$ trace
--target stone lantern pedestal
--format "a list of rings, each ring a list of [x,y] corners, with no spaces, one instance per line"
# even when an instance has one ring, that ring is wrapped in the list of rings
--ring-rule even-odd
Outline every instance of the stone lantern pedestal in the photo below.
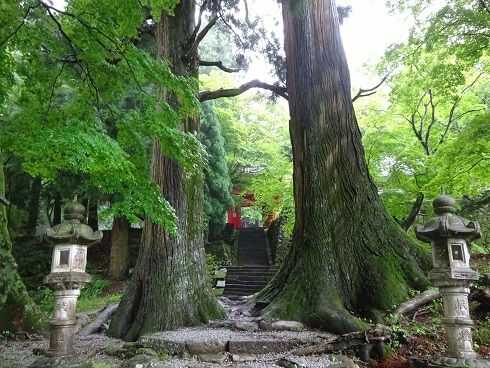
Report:
[[[84,219],[85,208],[77,202],[72,202],[65,207],[63,223],[47,230],[46,237],[50,243],[54,244],[51,269],[51,273],[45,277],[44,283],[54,290],[55,302],[53,316],[50,322],[50,342],[48,356],[67,356],[73,354],[73,340],[76,324],[76,306],[80,291],[91,279],[90,275],[85,272],[87,257],[87,247],[98,242],[103,238],[100,231],[95,232],[87,225],[80,222]]]
[[[455,214],[455,200],[448,196],[439,196],[433,202],[434,211],[437,216],[431,219],[424,226],[417,226],[416,233],[418,239],[432,244],[433,270],[429,273],[429,277],[433,284],[439,288],[443,299],[444,315],[442,322],[447,334],[448,342],[448,349],[445,356],[436,360],[433,365],[447,366],[490,367],[490,361],[479,358],[477,353],[473,349],[472,333],[473,323],[470,314],[468,299],[470,283],[479,279],[479,274],[470,268],[469,262],[470,258],[469,245],[471,241],[477,239],[481,236],[478,222],[471,222]]]

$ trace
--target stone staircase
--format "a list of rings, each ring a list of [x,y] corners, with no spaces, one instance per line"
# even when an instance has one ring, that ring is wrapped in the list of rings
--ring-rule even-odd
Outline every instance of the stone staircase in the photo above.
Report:
[[[238,241],[238,265],[227,267],[227,272],[225,282],[225,289],[223,295],[229,298],[234,298],[253,294],[264,288],[277,271],[277,267],[269,265],[267,250],[267,241],[265,232],[263,228],[244,228],[240,230]]]

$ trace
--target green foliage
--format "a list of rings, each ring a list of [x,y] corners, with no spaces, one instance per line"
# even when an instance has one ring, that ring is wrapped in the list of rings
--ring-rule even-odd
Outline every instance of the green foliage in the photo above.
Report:
[[[231,196],[231,184],[224,146],[224,140],[221,131],[221,126],[216,116],[210,103],[204,103],[202,107],[201,131],[200,140],[205,147],[208,155],[208,164],[205,173],[204,198],[204,210],[208,218],[209,226],[210,238],[216,237],[223,229],[226,222],[226,212],[233,204],[233,200]]]
[[[490,346],[490,319],[486,318],[488,319],[481,320],[478,325],[478,326],[474,331],[473,339],[475,343],[479,346]]]
[[[121,294],[114,293],[112,294],[107,294],[106,291],[110,285],[110,281],[100,278],[95,278],[81,290],[81,293],[77,303],[77,312],[93,311],[101,308],[108,304],[116,303],[121,299]],[[54,292],[47,287],[43,286],[38,288],[34,294],[34,300],[44,314],[48,316],[52,314],[54,306]]]
[[[475,196],[488,188],[488,134],[489,108],[488,99],[490,88],[487,25],[490,20],[490,13],[481,7],[478,1],[451,0],[441,6],[431,6],[429,0],[389,1],[394,9],[413,12],[417,20],[409,38],[405,43],[391,46],[378,66],[379,73],[388,73],[388,96],[379,95],[366,101],[358,102],[356,108],[363,134],[363,140],[370,172],[380,189],[382,198],[390,213],[398,219],[406,217],[418,193],[423,193],[428,200],[441,193],[448,193],[457,197],[465,195]]]
[[[280,103],[273,103],[262,96],[250,94],[231,99],[222,99],[215,102],[214,109],[222,128],[229,171],[234,188],[242,193],[249,192],[254,193],[256,199],[255,206],[260,213],[262,217],[275,212],[280,212],[284,208],[293,208],[292,183],[292,155],[290,143],[287,107]],[[221,85],[232,85],[234,82],[218,73],[212,73],[202,77],[201,81],[205,89],[214,89]]]
[[[215,277],[214,278],[216,271],[217,271],[219,266],[217,257],[215,255],[206,253],[206,267],[208,280],[210,284],[210,287],[214,287]]]
[[[30,175],[42,177],[46,184],[56,181],[62,181],[65,176],[76,176],[80,184],[78,192],[86,188],[101,193],[115,196],[113,214],[126,216],[131,222],[145,216],[170,230],[174,229],[175,216],[172,209],[154,184],[149,181],[149,147],[153,140],[158,140],[165,154],[178,161],[188,170],[201,170],[205,161],[202,147],[194,135],[181,132],[180,123],[183,118],[198,113],[198,102],[195,96],[197,84],[193,79],[173,75],[168,65],[137,47],[138,33],[146,12],[145,5],[150,5],[153,12],[170,11],[177,2],[173,0],[159,0],[142,2],[130,2],[121,7],[108,0],[72,0],[67,3],[65,10],[58,9],[45,2],[27,2],[2,5],[1,23],[8,25],[0,30],[0,60],[0,126],[2,133],[0,144],[7,152],[20,158],[24,168]],[[174,95],[178,103],[178,108],[172,107],[160,98],[162,89]]]
[[[48,316],[52,313],[54,306],[54,292],[50,288],[43,286],[38,288],[38,289],[34,294],[34,300],[41,310],[46,316]]]

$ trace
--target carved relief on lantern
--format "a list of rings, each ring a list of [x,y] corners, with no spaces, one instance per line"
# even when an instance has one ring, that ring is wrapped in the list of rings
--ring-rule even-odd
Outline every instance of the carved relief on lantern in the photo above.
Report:
[[[472,350],[473,343],[472,342],[472,332],[470,327],[467,328],[459,329],[457,337],[458,344],[458,348],[465,350]]]

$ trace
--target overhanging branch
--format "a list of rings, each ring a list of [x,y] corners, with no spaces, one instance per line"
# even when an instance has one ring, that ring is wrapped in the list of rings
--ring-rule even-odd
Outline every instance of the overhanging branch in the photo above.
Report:
[[[216,23],[218,19],[218,15],[213,15],[206,26],[196,35],[190,48],[187,54],[192,55],[197,52],[198,47],[201,42]]]
[[[231,73],[239,72],[242,69],[236,68],[225,67],[221,61],[209,61],[199,60],[199,65],[202,66],[212,66],[217,67],[222,70],[226,72]]]
[[[204,91],[199,93],[199,100],[202,102],[215,99],[226,97],[234,97],[239,95],[253,88],[258,88],[268,90],[288,100],[287,89],[284,87],[273,85],[256,80],[252,80],[236,88],[226,89],[220,89],[213,91]]]
[[[358,98],[365,97],[375,94],[377,92],[376,90],[385,82],[388,77],[388,75],[385,75],[379,83],[371,88],[365,89],[360,88],[356,95],[352,98],[352,102],[356,101]]]
[[[6,38],[0,42],[0,48],[3,48],[6,43],[13,37],[15,36],[20,29],[24,26],[25,22],[31,11],[39,6],[39,4],[38,4],[34,6],[28,6],[24,15],[21,21],[14,29],[10,34],[8,34]]]

